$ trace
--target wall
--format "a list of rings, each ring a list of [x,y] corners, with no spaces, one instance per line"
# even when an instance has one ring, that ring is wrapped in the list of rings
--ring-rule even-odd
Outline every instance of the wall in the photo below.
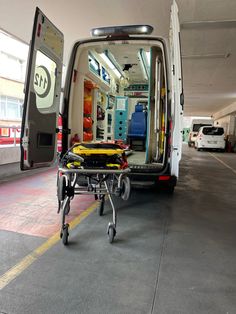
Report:
[[[229,135],[233,135],[235,131],[235,117],[233,115],[229,115],[222,118],[215,120],[214,123],[215,126],[222,126],[224,129],[225,130],[225,134]]]
[[[14,147],[0,147],[0,165],[17,162],[19,162],[20,158],[20,147],[18,146]]]
[[[223,127],[224,127],[226,136],[227,135],[236,135],[236,127],[235,123],[236,113],[236,102],[235,102],[230,105],[219,111],[213,115],[214,121],[214,125],[219,125]]]
[[[71,1],[55,0],[0,0],[0,27],[29,44],[31,36],[34,14],[37,5],[42,11],[65,35],[65,49],[64,62],[67,63],[69,54],[73,44],[76,40],[90,37],[90,30],[95,27],[109,26],[114,25],[141,24],[151,24],[154,28],[154,34],[168,38],[170,15],[170,8],[171,0],[150,0],[146,1],[140,0],[121,0],[117,1],[103,0],[92,0],[88,1],[80,0],[69,0]]]

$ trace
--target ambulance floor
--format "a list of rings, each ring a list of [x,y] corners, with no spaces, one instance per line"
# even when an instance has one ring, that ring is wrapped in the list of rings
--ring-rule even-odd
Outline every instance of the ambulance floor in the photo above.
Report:
[[[98,216],[92,196],[78,196],[73,200],[68,218],[73,228],[70,232],[68,246],[63,246],[59,237],[60,217],[57,213],[56,186],[56,170],[52,169],[35,174],[5,180],[0,185],[0,313],[14,314],[93,313],[128,313],[188,314],[203,313],[235,313],[236,303],[236,252],[235,248],[236,230],[236,209],[235,205],[236,183],[236,154],[197,152],[185,145],[178,185],[173,196],[148,189],[134,189],[128,202],[115,199],[118,210],[117,234],[113,244],[109,244],[106,233],[107,223],[112,220],[110,207],[106,203],[104,216]]]

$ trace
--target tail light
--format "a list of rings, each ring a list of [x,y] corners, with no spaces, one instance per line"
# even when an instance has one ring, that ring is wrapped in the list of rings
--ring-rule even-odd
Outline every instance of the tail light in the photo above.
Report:
[[[166,181],[170,180],[171,176],[165,175],[161,176],[158,177],[159,181]]]
[[[38,24],[37,35],[39,38],[41,34],[41,24]]]
[[[27,158],[27,150],[24,150],[24,159],[26,162]]]

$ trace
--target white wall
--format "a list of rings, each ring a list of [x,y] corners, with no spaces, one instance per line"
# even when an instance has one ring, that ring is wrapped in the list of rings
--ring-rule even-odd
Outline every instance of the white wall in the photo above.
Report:
[[[18,146],[16,147],[0,147],[0,165],[11,163],[19,162],[20,158],[20,147]]]
[[[230,115],[223,117],[214,121],[214,125],[217,126],[222,126],[224,128],[226,136],[227,135],[235,135],[235,116],[233,115]]]
[[[213,115],[214,120],[214,124],[217,125],[224,127],[226,136],[227,135],[236,135],[236,127],[235,123],[236,111],[236,102],[232,103],[232,104],[217,112]]]
[[[0,0],[0,27],[29,44],[31,36],[34,13],[37,5],[43,12],[65,35],[65,54],[64,61],[67,65],[68,56],[74,42],[79,39],[90,37],[90,30],[95,27],[115,25],[140,24],[151,24],[154,28],[154,34],[168,38],[170,14],[170,8],[171,0],[150,0],[146,1],[140,0],[91,0],[87,1],[81,0],[71,0],[67,1],[61,0]]]

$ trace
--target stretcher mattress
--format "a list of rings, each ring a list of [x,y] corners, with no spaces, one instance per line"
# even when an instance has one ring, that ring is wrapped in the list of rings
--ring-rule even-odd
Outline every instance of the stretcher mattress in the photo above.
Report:
[[[73,146],[71,152],[83,158],[83,161],[72,161],[68,160],[67,164],[67,168],[79,168],[81,167],[86,168],[109,169],[124,169],[128,167],[127,159],[125,155],[124,150],[118,144],[106,143],[78,143]]]

